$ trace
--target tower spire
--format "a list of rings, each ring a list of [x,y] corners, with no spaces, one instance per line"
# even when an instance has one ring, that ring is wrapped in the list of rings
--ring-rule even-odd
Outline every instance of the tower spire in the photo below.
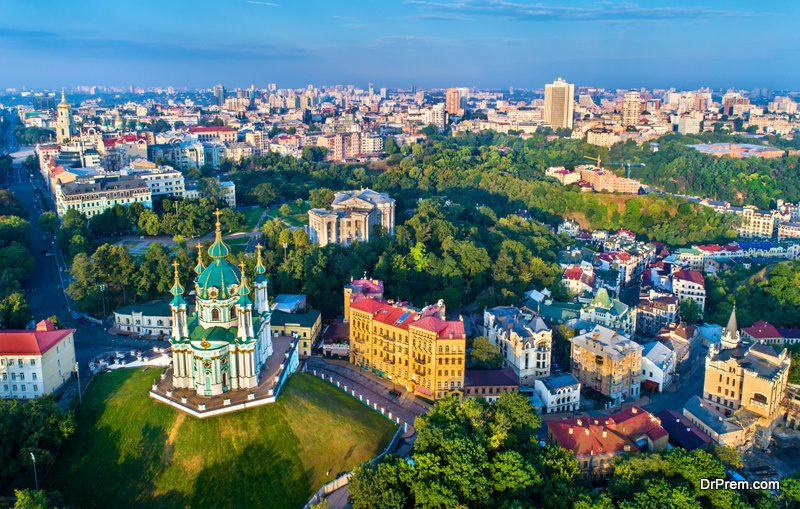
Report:
[[[222,241],[221,224],[219,218],[221,214],[218,208],[214,213],[217,217],[216,222],[216,235],[215,241],[209,249],[209,254],[218,264],[220,259],[226,258],[230,253],[230,247]]]
[[[262,247],[260,243],[256,245],[257,253],[257,262],[256,266],[254,270],[257,278],[258,276],[262,276],[267,272],[263,264],[261,254]]]
[[[738,328],[738,325],[736,315],[736,304],[734,299],[734,303],[731,315],[721,337],[721,349],[730,349],[738,347],[741,339]]]
[[[199,276],[205,269],[205,267],[202,260],[202,253],[200,249],[198,249],[198,255],[197,264],[194,268],[195,273]]]
[[[174,270],[174,283],[170,291],[173,296],[172,304],[180,304],[185,303],[182,296],[184,292],[184,289],[180,283],[178,269],[178,264],[176,260],[173,264]]]

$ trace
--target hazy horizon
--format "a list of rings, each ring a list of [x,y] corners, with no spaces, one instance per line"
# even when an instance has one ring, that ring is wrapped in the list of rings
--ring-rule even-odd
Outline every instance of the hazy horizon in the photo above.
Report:
[[[48,0],[37,2],[35,11],[29,2],[6,0],[0,3],[5,13],[0,30],[0,64],[5,70],[2,88],[55,88],[87,85],[209,88],[220,82],[231,88],[277,83],[280,88],[300,88],[308,85],[343,84],[395,88],[445,88],[452,85],[504,89],[510,86],[537,89],[559,77],[577,85],[605,88],[764,88],[790,90],[800,88],[800,74],[793,51],[800,46],[797,5],[787,1],[770,2],[764,12],[745,0],[677,0],[668,6],[652,1],[618,3],[575,1],[569,4],[491,0],[436,1],[414,0],[375,3],[363,0],[345,2],[236,0],[223,4],[207,0],[162,2],[144,0],[134,6],[87,0],[76,5]]]

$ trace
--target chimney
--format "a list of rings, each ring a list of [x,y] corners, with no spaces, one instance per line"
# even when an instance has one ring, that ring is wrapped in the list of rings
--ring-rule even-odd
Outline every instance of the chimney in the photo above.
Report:
[[[588,428],[585,429],[585,434],[588,435],[590,434],[590,432]]]
[[[631,410],[633,414],[637,414],[638,412],[636,407],[631,407]]]
[[[572,435],[573,433],[573,428],[571,427],[567,428],[569,429],[569,434]]]
[[[577,421],[578,426],[582,426],[582,421],[583,420],[579,419]]]
[[[605,438],[607,437],[607,432],[605,429],[602,433],[602,437]]]

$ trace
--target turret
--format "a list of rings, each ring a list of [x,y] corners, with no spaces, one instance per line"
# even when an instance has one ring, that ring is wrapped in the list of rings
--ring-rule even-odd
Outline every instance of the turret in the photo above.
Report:
[[[205,267],[202,260],[202,254],[200,250],[198,248],[198,256],[197,265],[193,268],[194,272],[199,276],[205,269]]]
[[[262,314],[269,311],[268,294],[268,281],[265,275],[266,271],[262,261],[261,252],[262,247],[259,243],[256,247],[257,249],[257,263],[255,269],[255,273],[256,275],[254,280],[255,296],[255,309],[258,314]]]
[[[186,317],[187,307],[187,303],[183,297],[184,289],[179,281],[178,266],[177,262],[174,262],[174,283],[169,292],[174,296],[170,304],[172,315],[172,337],[177,340],[181,338],[188,337],[188,326]]]
[[[720,345],[721,349],[732,349],[738,347],[741,339],[738,327],[735,311],[735,301],[734,303],[733,309],[726,327],[723,332]]]
[[[238,335],[241,339],[245,340],[254,336],[252,317],[253,302],[249,297],[250,290],[247,284],[244,262],[239,265],[241,273],[241,283],[237,290],[238,299],[236,304],[238,319]]]

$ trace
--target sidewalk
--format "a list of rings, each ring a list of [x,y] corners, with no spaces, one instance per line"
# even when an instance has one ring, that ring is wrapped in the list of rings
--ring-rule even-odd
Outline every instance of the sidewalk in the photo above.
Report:
[[[402,435],[403,438],[413,435],[415,431],[413,425],[416,417],[428,410],[428,408],[412,400],[405,394],[397,400],[389,396],[389,390],[399,390],[398,386],[387,387],[372,378],[378,378],[373,376],[367,376],[342,365],[338,362],[332,363],[317,357],[311,357],[306,360],[306,369],[310,372],[314,370],[325,375],[330,376],[351,388],[365,397],[390,411],[403,421],[408,423],[408,431]]]

